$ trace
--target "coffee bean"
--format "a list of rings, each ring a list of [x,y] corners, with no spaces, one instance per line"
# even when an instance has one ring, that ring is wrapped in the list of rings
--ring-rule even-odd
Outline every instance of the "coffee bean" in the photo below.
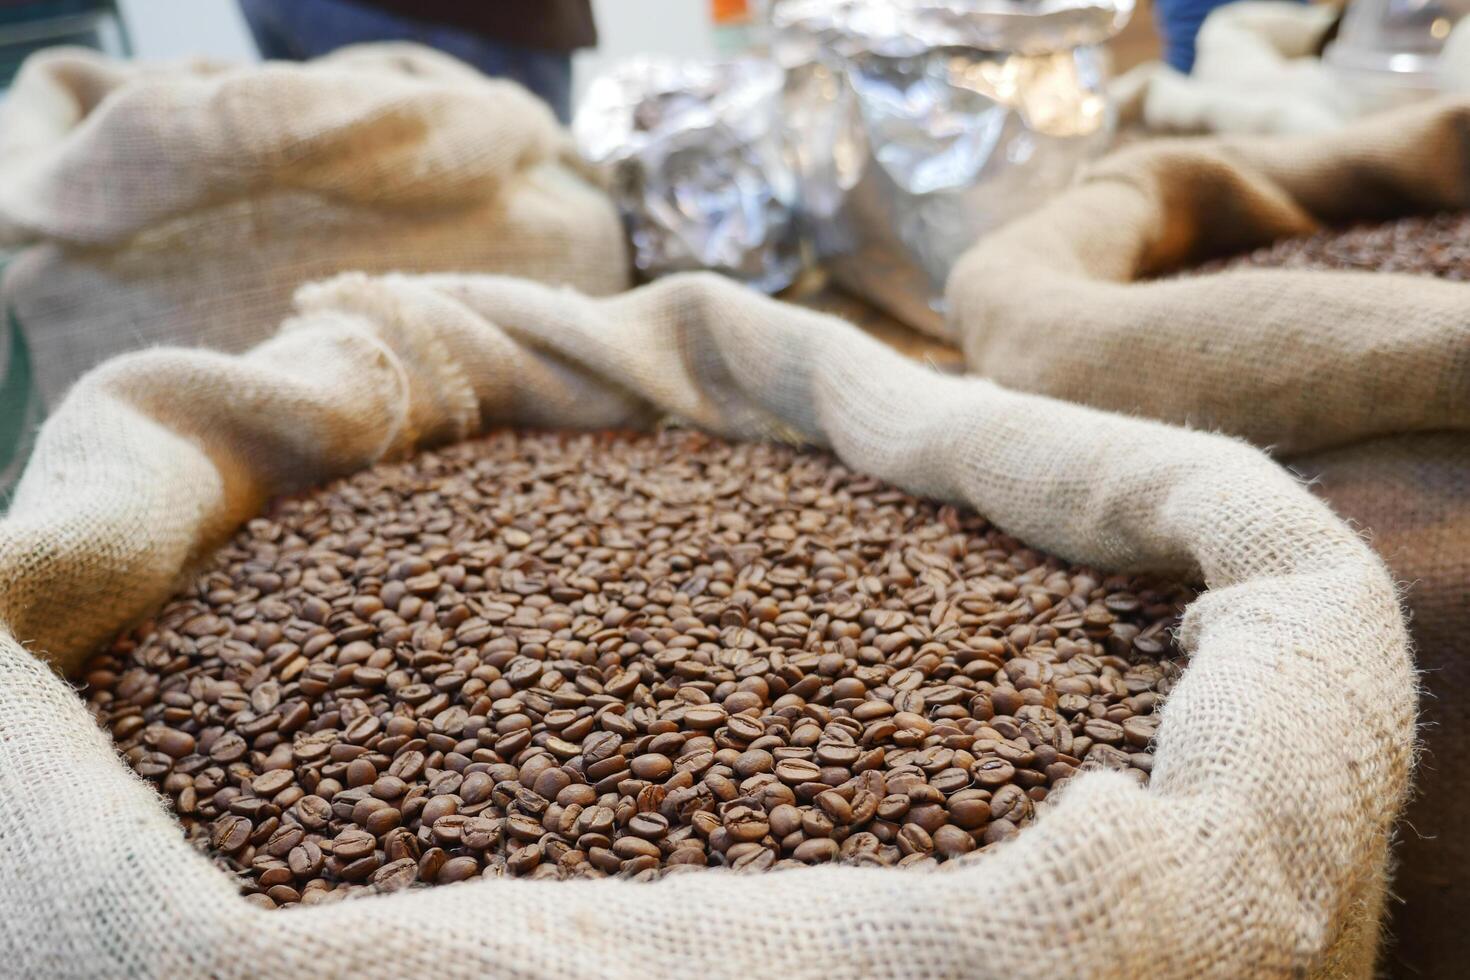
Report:
[[[490,799],[496,782],[488,773],[482,771],[471,773],[464,778],[459,789],[459,794],[464,804],[473,806]]]
[[[335,857],[348,861],[355,860],[371,853],[376,845],[376,841],[373,835],[364,831],[354,828],[348,828],[339,833],[333,842],[332,852]]]
[[[1001,842],[1013,838],[1018,832],[1017,826],[1008,819],[998,819],[989,824],[984,833],[984,840],[987,845]]]
[[[481,869],[479,862],[476,858],[468,856],[462,856],[449,859],[440,867],[435,878],[436,882],[442,884],[462,881],[478,875]]]
[[[853,819],[853,810],[849,801],[834,789],[818,794],[815,801],[836,825],[841,825],[851,823]]]
[[[254,828],[248,819],[235,815],[226,815],[215,822],[210,841],[212,848],[225,853],[231,853],[239,850],[245,846]]]
[[[839,846],[837,842],[828,838],[817,838],[804,841],[796,846],[792,853],[792,857],[796,860],[808,863],[819,863],[833,861],[839,856]]]
[[[377,778],[377,770],[367,759],[356,759],[349,763],[346,770],[346,782],[349,787],[358,787],[372,784]]]
[[[736,806],[726,812],[724,818],[724,828],[734,841],[741,842],[759,841],[770,831],[771,827],[767,815],[758,809],[746,806]]]
[[[770,752],[763,749],[751,749],[740,754],[733,763],[734,772],[742,777],[748,777],[772,771],[775,764],[774,758]]]
[[[174,759],[184,758],[195,750],[196,740],[194,736],[185,732],[169,728],[148,729],[144,736],[144,743]]]
[[[764,727],[758,720],[740,715],[730,717],[726,726],[726,731],[731,737],[747,744],[761,737],[764,733]],[[746,691],[742,696],[748,698],[752,708],[759,708],[762,704],[761,698]],[[734,699],[742,697],[741,693],[736,693],[727,698],[727,709]]]
[[[457,812],[459,802],[452,795],[443,794],[432,797],[422,808],[419,815],[420,820],[424,826],[432,826],[440,818]]]
[[[934,842],[929,832],[917,824],[908,822],[901,827],[897,836],[897,842],[900,849],[905,855],[919,854],[926,855],[934,850]]]
[[[189,837],[237,874],[252,900],[275,907],[508,874],[552,878],[617,874],[640,879],[713,865],[746,872],[827,861],[920,869],[1011,837],[1035,817],[1036,805],[1081,768],[1120,768],[1145,780],[1159,709],[1179,670],[1170,639],[1186,589],[1067,565],[1025,548],[969,512],[908,497],[821,456],[770,445],[737,446],[675,429],[656,436],[503,434],[367,471],[307,496],[285,499],[223,546],[189,590],[93,662],[87,674],[92,708],[134,768],[167,794]]]
[[[1428,216],[1413,216],[1385,223],[1368,223],[1342,229],[1327,230],[1310,236],[1283,239],[1248,254],[1209,262],[1193,270],[1194,274],[1213,273],[1251,267],[1310,269],[1353,269],[1428,275],[1455,281],[1470,281],[1470,251],[1464,247],[1470,228],[1470,215],[1454,212]]]
[[[1004,785],[1010,782],[1016,775],[1016,769],[1011,763],[999,758],[983,759],[976,763],[970,772],[976,783],[984,787],[995,787]]]
[[[370,789],[373,796],[381,800],[389,801],[399,799],[408,791],[408,784],[403,780],[393,775],[386,775],[375,780]]]
[[[674,764],[669,758],[663,755],[650,753],[635,757],[631,763],[630,768],[634,776],[640,779],[659,780],[666,778],[673,772]]]
[[[644,856],[651,857],[656,859],[660,857],[660,851],[657,845],[651,842],[635,836],[618,837],[613,846],[613,852],[618,856],[626,860]]]
[[[403,819],[401,811],[393,807],[385,806],[372,812],[362,821],[362,827],[375,836],[380,836],[399,825]]]
[[[1124,742],[1125,734],[1121,725],[1106,719],[1093,719],[1086,722],[1083,727],[1085,734],[1095,742],[1106,744],[1112,746],[1120,745]]]
[[[1148,746],[1152,741],[1157,731],[1158,724],[1157,715],[1142,715],[1126,718],[1122,723],[1121,728],[1126,739],[1130,745],[1142,748]]]
[[[799,758],[781,760],[774,767],[775,774],[781,781],[790,785],[794,785],[816,781],[821,777],[821,769],[815,763]]]
[[[946,824],[933,832],[932,839],[934,848],[937,852],[945,857],[956,857],[974,850],[976,845],[971,835],[963,829],[950,824]]]
[[[684,713],[684,723],[694,729],[715,729],[726,721],[726,713],[723,708],[713,705],[693,707]]]
[[[252,780],[251,791],[261,797],[272,797],[294,783],[295,779],[291,770],[287,769],[270,770]]]
[[[418,862],[411,858],[406,857],[391,862],[380,867],[373,872],[370,879],[373,885],[385,892],[398,891],[412,884],[419,874]]]

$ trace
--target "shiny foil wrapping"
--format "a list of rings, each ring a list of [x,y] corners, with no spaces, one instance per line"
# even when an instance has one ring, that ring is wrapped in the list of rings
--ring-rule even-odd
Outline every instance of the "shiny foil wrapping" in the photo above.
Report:
[[[943,287],[951,267],[963,250],[986,232],[1033,206],[1068,182],[1078,165],[1105,148],[1111,138],[1114,118],[1105,97],[1106,59],[1099,45],[1127,24],[1133,0],[1067,2],[1051,0],[783,0],[772,11],[772,54],[787,73],[785,115],[788,152],[797,176],[801,227],[814,252],[838,284],[911,325],[944,336]]]
[[[581,154],[609,174],[614,194],[627,224],[637,270],[647,280],[676,271],[706,269],[724,273],[767,292],[779,291],[795,279],[802,263],[795,211],[796,181],[785,155],[781,120],[784,75],[769,61],[748,59],[716,64],[642,58],[627,62],[592,83],[572,127]]]

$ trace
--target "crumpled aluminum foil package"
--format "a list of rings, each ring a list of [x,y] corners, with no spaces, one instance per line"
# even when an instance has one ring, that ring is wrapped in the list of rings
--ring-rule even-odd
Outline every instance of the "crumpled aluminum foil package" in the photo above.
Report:
[[[802,267],[795,212],[796,180],[785,156],[781,119],[784,74],[769,61],[747,59],[721,64],[641,58],[626,62],[592,83],[572,127],[581,154],[610,175],[614,194],[628,226],[637,271],[647,280],[676,271],[706,269],[724,273],[767,292],[779,291],[794,280]]]
[[[1069,181],[1078,165],[1104,149],[1112,137],[1113,115],[1105,96],[1106,59],[1099,45],[1127,24],[1133,0],[783,0],[772,11],[772,54],[787,72],[786,125],[788,148],[797,175],[803,231],[837,284],[924,331],[945,337],[942,291],[952,263],[981,235],[1040,202]]]

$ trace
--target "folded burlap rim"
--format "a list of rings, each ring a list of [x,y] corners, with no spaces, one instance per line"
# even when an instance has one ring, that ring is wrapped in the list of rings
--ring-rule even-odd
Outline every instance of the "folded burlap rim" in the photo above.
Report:
[[[1235,440],[1105,413],[928,371],[834,318],[774,302],[717,278],[691,274],[605,300],[491,276],[344,277],[305,289],[280,335],[241,356],[163,349],[119,357],[83,378],[45,427],[0,536],[0,837],[13,851],[0,882],[0,957],[20,974],[268,976],[374,974],[565,976],[1024,977],[1369,976],[1385,893],[1387,842],[1409,779],[1416,697],[1406,635],[1389,573],[1358,537],[1265,455]],[[1196,575],[1209,589],[1187,610],[1181,637],[1193,660],[1164,708],[1150,788],[1108,772],[1085,773],[1018,839],[929,875],[835,867],[751,877],[711,871],[652,883],[486,881],[276,913],[252,907],[183,837],[157,795],[125,766],[64,679],[114,632],[160,606],[188,569],[271,497],[498,425],[583,428],[646,425],[666,415],[732,438],[789,437],[832,449],[848,464],[923,495],[966,501],[1030,545],[1102,567]]]

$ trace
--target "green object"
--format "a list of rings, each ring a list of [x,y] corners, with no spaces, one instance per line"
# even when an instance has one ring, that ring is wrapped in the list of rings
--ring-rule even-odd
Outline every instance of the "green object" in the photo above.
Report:
[[[7,305],[4,322],[4,359],[0,361],[0,514],[7,508],[13,487],[31,451],[35,433],[44,413],[31,364],[30,351],[14,310]]]
[[[30,2],[0,0],[0,92],[12,82],[26,58],[40,50],[57,45],[80,45],[124,56],[131,54],[131,43],[127,28],[115,0],[34,0]]]

